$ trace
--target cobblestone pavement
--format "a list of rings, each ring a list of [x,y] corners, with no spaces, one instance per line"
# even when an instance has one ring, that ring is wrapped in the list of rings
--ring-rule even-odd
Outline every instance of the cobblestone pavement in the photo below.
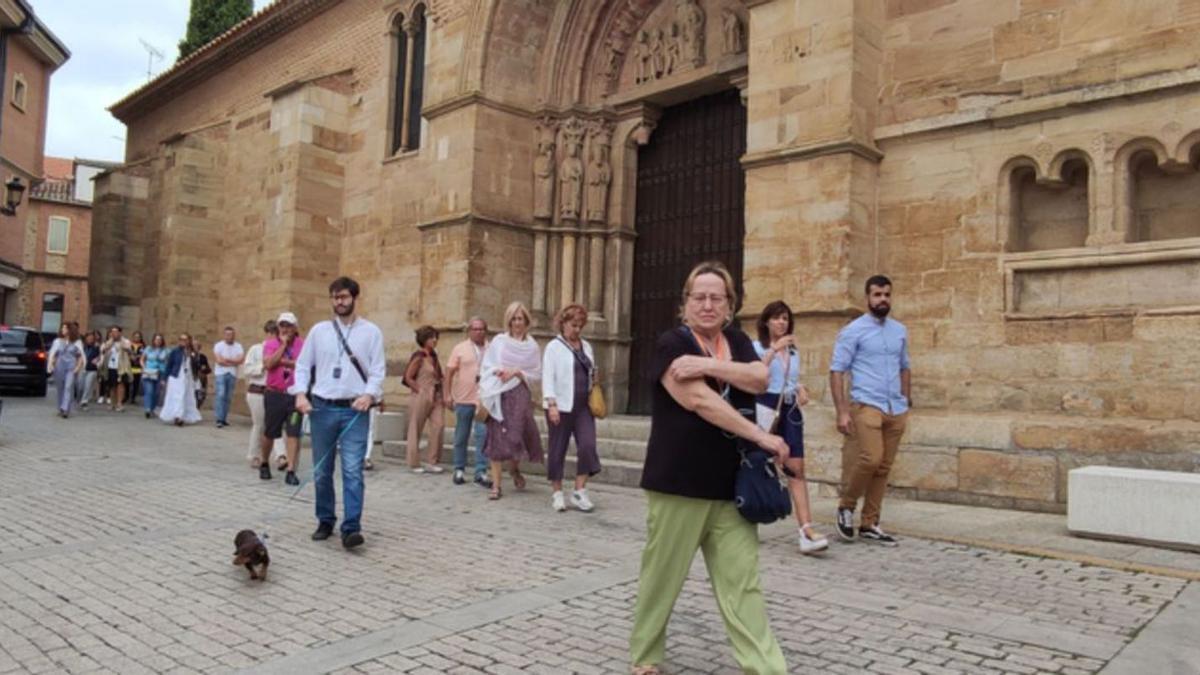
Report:
[[[367,478],[366,547],[347,554],[336,539],[314,544],[310,485],[293,500],[280,475],[263,482],[244,464],[246,426],[173,428],[135,413],[88,412],[64,421],[54,417],[49,401],[10,397],[0,420],[0,532],[0,672],[191,672],[628,673],[627,647],[645,509],[639,491],[600,486],[593,489],[597,512],[557,514],[549,509],[549,489],[541,480],[492,504],[476,486],[452,486],[448,476],[416,476],[387,461]],[[1186,581],[915,539],[893,549],[837,543],[821,560],[798,555],[790,524],[762,528],[762,565],[772,624],[795,673],[1096,673],[1181,591]],[[737,673],[699,556],[671,623],[666,667],[670,673]],[[271,534],[270,580],[260,584],[230,563],[233,535],[244,526]]]

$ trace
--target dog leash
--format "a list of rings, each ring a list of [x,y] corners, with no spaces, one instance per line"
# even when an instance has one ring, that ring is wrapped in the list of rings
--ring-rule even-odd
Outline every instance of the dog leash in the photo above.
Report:
[[[342,439],[345,435],[363,415],[363,411],[355,411],[355,414],[334,441],[333,446],[306,474],[282,506],[277,508],[262,519],[264,524],[276,520],[306,485],[314,479],[316,471],[323,465],[326,460],[333,456]],[[269,535],[264,527],[263,534],[260,538],[267,547]],[[371,408],[376,407],[380,403],[372,403]],[[303,440],[303,430],[298,440]],[[312,434],[310,428],[310,449]]]

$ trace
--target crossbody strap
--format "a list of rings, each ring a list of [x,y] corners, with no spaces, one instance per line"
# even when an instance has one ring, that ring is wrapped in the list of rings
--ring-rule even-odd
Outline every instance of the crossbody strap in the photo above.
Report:
[[[364,382],[368,382],[368,378],[364,369],[356,356],[352,351],[349,346],[345,336],[341,331],[336,319],[331,321],[341,343],[343,349],[348,356],[351,363]]]

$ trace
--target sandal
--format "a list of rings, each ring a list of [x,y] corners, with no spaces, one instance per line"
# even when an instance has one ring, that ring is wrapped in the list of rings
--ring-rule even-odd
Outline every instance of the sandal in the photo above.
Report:
[[[526,488],[526,480],[522,473],[518,470],[513,472],[513,478],[514,484],[517,490],[522,491]]]
[[[632,675],[661,675],[661,672],[657,666],[651,665],[644,665],[640,666],[634,666],[632,670]]]
[[[489,493],[488,498],[490,500],[496,500],[501,499],[502,493],[501,487],[497,484],[492,487]]]

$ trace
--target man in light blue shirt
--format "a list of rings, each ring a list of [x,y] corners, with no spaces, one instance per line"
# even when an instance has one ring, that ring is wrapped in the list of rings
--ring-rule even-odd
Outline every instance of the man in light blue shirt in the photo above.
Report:
[[[886,276],[875,275],[866,282],[867,312],[844,327],[838,334],[830,367],[830,386],[838,416],[837,428],[847,438],[843,453],[843,486],[837,517],[838,535],[849,542],[855,535],[853,514],[859,499],[864,501],[858,536],[864,540],[894,546],[897,541],[879,527],[880,512],[889,473],[907,423],[907,413],[911,403],[911,377],[907,331],[903,324],[888,317],[891,306],[892,284]],[[848,371],[851,376],[850,397],[846,398],[845,375]]]

